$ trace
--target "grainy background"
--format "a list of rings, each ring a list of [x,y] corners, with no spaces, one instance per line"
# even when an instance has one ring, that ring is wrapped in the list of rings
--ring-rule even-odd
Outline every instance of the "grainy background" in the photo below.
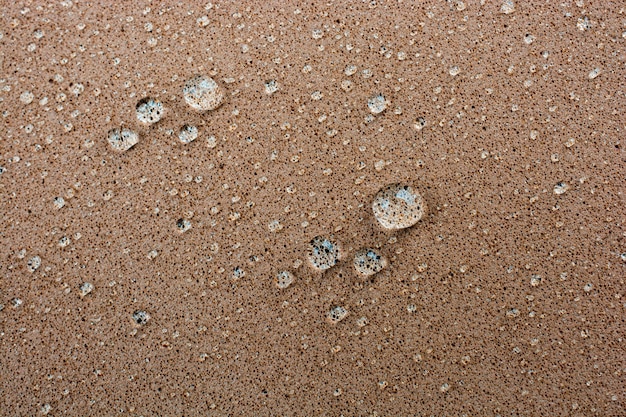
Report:
[[[626,3],[622,1],[412,2],[217,2],[213,4],[130,2],[123,5],[68,0],[59,2],[4,2],[0,9],[0,219],[0,415],[346,415],[618,416],[626,414],[624,331],[626,249],[625,208]],[[416,226],[396,233],[383,232],[372,215],[371,202],[379,188],[394,182],[411,182],[428,203],[428,213]],[[197,73],[213,77],[227,94],[223,106],[209,113],[194,112],[182,99],[183,84]],[[307,265],[307,244],[315,235],[332,235],[342,244],[341,263],[321,275]],[[362,246],[378,247],[391,261],[385,270],[365,282],[355,273],[350,257]],[[157,98],[167,109],[163,120],[149,127],[139,125],[134,107],[143,97]],[[139,133],[141,142],[125,153],[113,152],[106,140],[108,130],[125,126]],[[197,126],[201,135],[191,144],[181,144],[176,133],[185,123]],[[345,307],[350,315],[334,327],[325,321],[326,312],[336,304]],[[297,277],[290,289],[278,290],[272,278],[285,268]],[[379,93],[388,101],[386,111],[373,116],[366,101]],[[145,325],[137,326],[130,317],[139,309],[151,316]],[[175,224],[180,217],[191,221],[191,229],[181,234]],[[264,83],[274,79],[279,90],[267,95]],[[88,281],[94,291],[82,297],[79,286]],[[28,262],[37,256],[42,264],[31,273]],[[559,182],[566,193],[553,192]]]

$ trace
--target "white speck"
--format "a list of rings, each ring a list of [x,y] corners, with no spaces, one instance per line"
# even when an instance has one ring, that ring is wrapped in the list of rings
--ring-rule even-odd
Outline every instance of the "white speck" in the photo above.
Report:
[[[505,0],[502,5],[500,9],[500,12],[506,14],[510,14],[514,12],[515,10],[515,4],[513,0]]]
[[[587,283],[583,288],[584,291],[586,292],[590,292],[593,288],[593,284],[589,283]]]
[[[81,297],[83,297],[92,292],[94,288],[94,286],[92,283],[88,282],[85,282],[81,284],[79,288]]]
[[[354,65],[349,65],[345,68],[344,72],[346,76],[350,76],[356,73],[357,69],[358,68]]]
[[[459,74],[460,72],[460,70],[458,66],[454,66],[449,69],[449,73],[451,76],[455,76]]]
[[[311,99],[318,101],[322,99],[323,98],[323,94],[319,91],[314,91],[311,95]]]
[[[320,29],[315,29],[312,31],[312,35],[313,39],[321,39],[323,36],[323,31]]]
[[[577,20],[577,27],[580,31],[584,31],[589,29],[591,28],[591,24],[588,18],[589,17],[582,17]]]
[[[41,258],[38,256],[34,256],[27,261],[27,268],[31,273],[38,269],[41,265]]]
[[[65,201],[63,197],[55,197],[53,201],[54,206],[58,209],[60,209],[65,205]]]
[[[534,42],[535,38],[534,36],[530,34],[526,34],[524,37],[524,42],[529,45]]]
[[[20,101],[25,104],[30,104],[34,99],[34,94],[29,91],[24,91],[20,96]]]
[[[275,81],[277,80],[270,80],[265,83],[265,90],[266,94],[270,95],[278,91],[278,83]]]
[[[560,195],[565,193],[569,188],[569,187],[566,183],[562,182],[558,182],[554,187],[553,191],[556,195]]]
[[[197,24],[202,27],[206,27],[210,22],[208,16],[205,15],[197,19]]]
[[[600,74],[601,70],[599,68],[595,68],[588,74],[589,79],[595,79]]]

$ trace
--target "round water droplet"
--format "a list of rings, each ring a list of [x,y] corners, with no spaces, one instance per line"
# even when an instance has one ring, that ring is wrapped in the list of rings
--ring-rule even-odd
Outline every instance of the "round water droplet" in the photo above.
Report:
[[[423,201],[421,195],[415,191],[408,185],[396,183],[386,186],[377,193],[372,204],[374,215],[378,221],[385,229],[396,230],[410,227],[417,223],[422,217],[426,209],[426,205]]]
[[[212,78],[200,75],[192,78],[187,81],[183,89],[183,95],[187,104],[196,110],[203,111],[213,110],[219,107],[222,103],[224,99],[224,93],[222,89]]]
[[[190,125],[183,125],[179,132],[178,136],[180,141],[185,144],[187,144],[195,140],[198,136],[198,130],[196,126]]]
[[[41,259],[39,256],[35,256],[28,260],[27,264],[27,268],[31,273],[33,272],[39,268],[41,264]]]
[[[381,94],[371,97],[368,101],[368,106],[372,114],[379,114],[383,112],[386,108],[387,107],[387,103],[384,96]]]
[[[139,137],[137,133],[127,128],[114,128],[108,132],[108,140],[113,150],[120,152],[124,152],[128,150],[138,143]]]
[[[371,276],[379,272],[387,266],[387,259],[376,250],[371,248],[364,248],[356,251],[354,258],[354,267],[359,274],[366,276]]]
[[[294,282],[295,278],[293,274],[291,272],[287,271],[281,271],[279,272],[278,272],[275,279],[275,283],[277,287],[281,289],[285,289],[287,288]]]
[[[161,119],[164,110],[163,106],[161,102],[152,98],[146,97],[138,102],[136,106],[136,111],[138,120],[143,123],[148,124],[152,124],[157,122]]]
[[[177,220],[176,225],[177,228],[179,232],[183,233],[187,231],[191,228],[191,223],[188,219],[181,218]]]
[[[553,192],[557,195],[561,195],[565,193],[569,188],[569,185],[563,182],[558,182],[554,187]]]
[[[83,297],[92,292],[94,288],[94,285],[88,282],[85,282],[81,284],[79,288],[81,297]]]
[[[308,258],[312,266],[316,269],[322,271],[329,269],[336,264],[340,256],[340,251],[338,243],[331,238],[326,238],[321,236],[317,236],[310,241]]]
[[[150,318],[150,315],[146,312],[142,310],[137,310],[133,313],[132,318],[133,322],[136,324],[141,326],[146,325]]]
[[[339,306],[336,306],[331,309],[327,314],[327,321],[331,324],[336,324],[342,320],[348,315],[348,311],[343,307]]]

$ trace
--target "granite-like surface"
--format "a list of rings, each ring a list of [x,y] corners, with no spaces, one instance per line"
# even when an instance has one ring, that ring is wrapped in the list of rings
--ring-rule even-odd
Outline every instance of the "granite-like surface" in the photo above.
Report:
[[[214,3],[5,1],[0,7],[0,365],[0,416],[328,415],[625,416],[626,157],[624,153],[626,93],[626,4],[622,1],[518,1],[218,2]],[[372,202],[379,189],[394,183],[411,184],[428,208],[417,225],[397,231],[383,229],[373,215]],[[202,113],[189,106],[182,94],[186,82],[199,74],[214,79],[224,96],[218,108]],[[316,235],[333,239],[340,260],[324,272],[310,266],[309,243]],[[385,269],[369,277],[354,270],[354,255],[369,247],[386,260]],[[142,122],[137,116],[137,105],[160,102],[163,109],[141,107]]]

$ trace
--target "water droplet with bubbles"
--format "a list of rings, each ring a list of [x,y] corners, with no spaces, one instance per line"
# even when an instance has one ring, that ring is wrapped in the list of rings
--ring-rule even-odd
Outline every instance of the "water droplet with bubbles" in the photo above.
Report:
[[[309,252],[308,257],[311,264],[316,270],[324,271],[335,265],[339,259],[340,255],[340,249],[338,244],[332,237],[328,238],[321,236],[317,236],[311,240],[309,244]]]
[[[426,209],[426,205],[423,201],[421,195],[408,185],[396,183],[387,186],[381,189],[375,196],[372,206],[375,217],[378,221],[385,229],[396,230],[410,227],[417,223],[422,217]]]
[[[196,110],[203,111],[209,111],[218,108],[222,103],[224,99],[224,93],[222,88],[210,77],[200,75],[192,78],[187,81],[183,89],[183,95],[187,104]]]
[[[387,103],[384,96],[382,94],[378,94],[378,95],[371,97],[368,101],[368,106],[371,113],[375,114],[379,114],[383,112],[387,107]]]
[[[133,313],[132,318],[133,322],[138,325],[141,326],[146,325],[150,318],[150,315],[145,311],[141,310],[137,310]]]
[[[279,272],[278,272],[275,279],[275,283],[277,287],[281,289],[285,289],[287,288],[294,282],[295,278],[293,274],[291,272],[287,271],[281,271]]]
[[[327,314],[327,320],[330,324],[334,324],[333,325],[338,323],[346,317],[347,317],[348,313],[348,312],[345,308],[340,306],[336,306],[331,309]]]
[[[178,135],[179,139],[182,143],[187,144],[195,140],[198,136],[198,129],[196,126],[190,125],[183,125],[180,130]]]
[[[354,267],[359,274],[366,276],[371,276],[379,272],[387,266],[387,259],[376,250],[371,248],[364,248],[356,251],[354,258]]]
[[[163,114],[164,109],[162,103],[157,100],[152,98],[146,97],[138,102],[136,106],[136,111],[137,117],[140,122],[149,125],[158,122],[161,118]]]
[[[108,132],[108,141],[113,150],[120,152],[125,152],[131,148],[139,142],[139,138],[138,134],[130,129],[126,128],[114,128]]]

